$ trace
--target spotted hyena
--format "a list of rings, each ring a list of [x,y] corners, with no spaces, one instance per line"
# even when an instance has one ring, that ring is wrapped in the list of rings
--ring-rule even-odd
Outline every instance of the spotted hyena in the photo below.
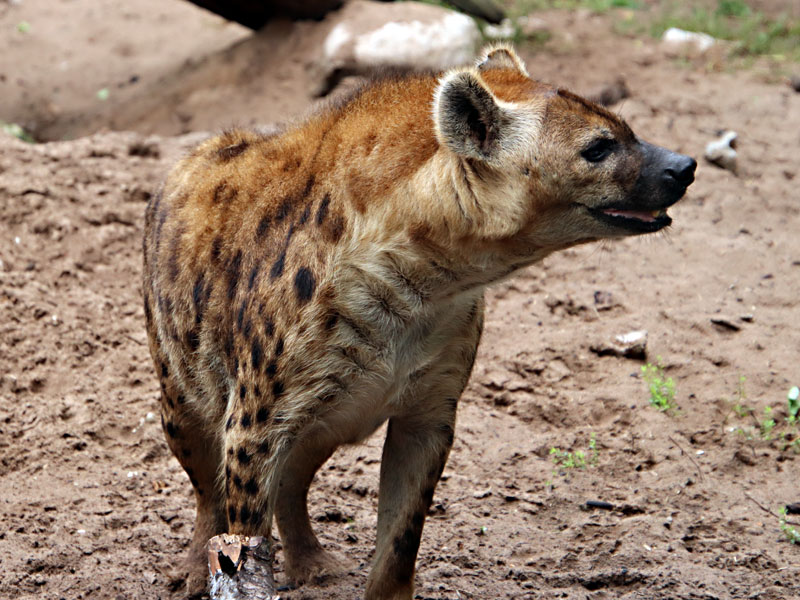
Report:
[[[680,199],[694,178],[695,160],[639,140],[622,119],[570,92],[534,81],[511,48],[488,49],[475,66],[438,74],[383,78],[276,135],[234,130],[203,143],[177,165],[147,210],[144,246],[144,300],[150,348],[161,384],[162,418],[168,444],[189,477],[196,493],[197,517],[192,549],[198,570],[193,585],[202,584],[203,548],[208,538],[223,532],[268,536],[274,516],[283,544],[287,579],[298,584],[334,567],[312,531],[306,506],[307,492],[315,473],[338,446],[360,442],[388,421],[381,468],[376,552],[364,596],[368,599],[411,599],[415,561],[425,517],[452,445],[458,400],[468,380],[482,330],[485,287],[561,249],[591,241],[659,231],[672,222],[665,209]]]

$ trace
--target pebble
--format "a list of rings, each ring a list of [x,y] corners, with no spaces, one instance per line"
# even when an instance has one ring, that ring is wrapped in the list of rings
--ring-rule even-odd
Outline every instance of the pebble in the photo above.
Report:
[[[666,30],[662,36],[662,41],[665,45],[677,48],[684,48],[689,47],[703,54],[716,44],[717,40],[708,34],[689,31],[673,27]]]
[[[609,355],[641,360],[646,359],[647,334],[647,330],[635,330],[624,334],[616,335],[613,343],[601,343],[590,346],[591,351],[601,356]]]
[[[719,138],[707,144],[705,151],[705,157],[707,161],[719,167],[737,173],[737,163],[736,140],[738,136],[736,132],[731,130],[727,130],[722,132]]]
[[[513,38],[516,32],[516,29],[513,22],[509,19],[505,18],[497,25],[488,24],[484,26],[483,31],[484,36],[488,39],[495,40],[507,40]]]

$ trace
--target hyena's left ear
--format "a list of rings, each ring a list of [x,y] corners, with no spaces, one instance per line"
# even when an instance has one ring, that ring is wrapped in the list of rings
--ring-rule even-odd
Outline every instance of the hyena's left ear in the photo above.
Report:
[[[489,47],[484,50],[477,62],[477,69],[482,72],[492,69],[512,69],[519,72],[526,77],[530,77],[523,62],[515,52],[512,47],[503,45]]]
[[[434,117],[438,140],[459,155],[490,162],[498,156],[504,134],[511,125],[512,120],[505,110],[498,104],[497,100],[475,73],[468,71],[456,71],[445,76],[441,81],[435,93],[434,106]]]

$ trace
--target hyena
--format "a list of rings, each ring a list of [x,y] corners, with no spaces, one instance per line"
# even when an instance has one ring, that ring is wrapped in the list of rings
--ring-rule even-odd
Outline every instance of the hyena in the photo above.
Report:
[[[416,557],[427,512],[452,445],[458,401],[470,375],[482,329],[485,287],[561,249],[597,240],[656,232],[672,223],[666,209],[679,200],[694,178],[695,160],[640,140],[620,117],[570,92],[532,80],[513,49],[498,46],[485,51],[475,65],[439,74],[388,76],[274,135],[234,129],[205,142],[177,164],[147,209],[144,245],[144,301],[150,349],[161,384],[161,410],[167,442],[193,484],[198,508],[191,552],[198,569],[189,588],[200,589],[205,581],[203,551],[207,539],[222,532],[269,536],[273,519],[277,521],[289,582],[299,583],[336,568],[311,529],[305,500],[314,474],[339,445],[359,443],[388,420],[380,473],[377,545],[364,596],[367,600],[411,599]]]

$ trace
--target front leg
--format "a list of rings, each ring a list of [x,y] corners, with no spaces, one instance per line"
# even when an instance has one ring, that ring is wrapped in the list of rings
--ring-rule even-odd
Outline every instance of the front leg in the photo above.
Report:
[[[445,335],[449,342],[441,351],[433,367],[416,377],[408,389],[401,405],[406,407],[403,415],[390,418],[381,464],[377,539],[375,559],[367,584],[365,600],[410,600],[413,596],[413,582],[416,558],[426,515],[453,443],[457,404],[470,376],[483,326],[483,298],[477,298],[460,320],[452,314],[449,323],[457,325]]]
[[[439,401],[437,410],[412,417],[390,419],[381,463],[377,540],[375,560],[367,585],[365,600],[408,600],[412,598],[415,564],[425,517],[432,501],[434,490],[444,468],[453,440],[457,398]]]

